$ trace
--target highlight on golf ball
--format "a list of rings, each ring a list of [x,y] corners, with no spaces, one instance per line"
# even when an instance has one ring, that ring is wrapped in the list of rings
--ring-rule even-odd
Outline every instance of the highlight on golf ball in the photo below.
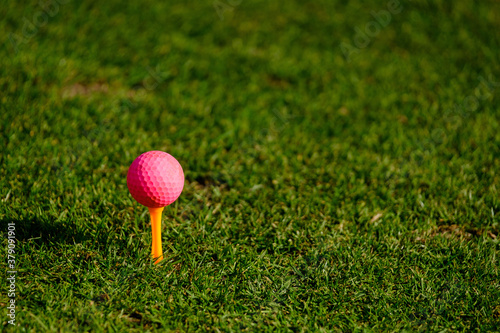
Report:
[[[127,186],[133,198],[141,204],[149,208],[156,208],[168,206],[176,200],[182,192],[184,184],[184,175],[182,167],[176,159],[168,153],[160,151],[150,151],[142,154],[133,161],[128,171],[127,178]]]

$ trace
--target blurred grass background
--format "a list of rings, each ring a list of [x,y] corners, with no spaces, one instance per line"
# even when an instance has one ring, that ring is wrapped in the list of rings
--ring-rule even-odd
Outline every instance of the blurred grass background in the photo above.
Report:
[[[499,132],[500,71],[499,58],[500,2],[493,2],[400,1],[400,13],[391,15],[391,22],[369,38],[366,47],[356,48],[357,31],[375,20],[372,13],[387,9],[389,2],[361,1],[270,2],[257,0],[108,2],[55,0],[43,5],[32,0],[1,5],[0,92],[0,217],[5,237],[8,221],[16,223],[17,295],[16,328],[8,326],[6,314],[1,318],[5,330],[24,331],[196,330],[201,331],[419,331],[498,330],[500,319],[498,262],[500,137]],[[164,211],[163,237],[166,260],[156,268],[149,259],[151,237],[147,210],[132,199],[126,187],[126,171],[135,157],[147,150],[164,150],[178,158],[187,176],[184,192],[176,203]],[[358,51],[347,60],[340,47],[343,42]],[[2,305],[8,302],[7,294],[2,293]]]

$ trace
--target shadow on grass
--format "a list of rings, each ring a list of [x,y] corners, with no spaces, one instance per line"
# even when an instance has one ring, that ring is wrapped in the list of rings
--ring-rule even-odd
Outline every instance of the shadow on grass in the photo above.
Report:
[[[15,223],[15,238],[19,241],[25,241],[30,240],[35,243],[42,244],[69,244],[80,243],[91,239],[90,235],[79,228],[75,223],[59,221],[54,218],[46,217],[42,218],[33,216],[19,219],[14,219],[6,217],[0,219],[0,223],[2,231],[7,233],[9,223]]]

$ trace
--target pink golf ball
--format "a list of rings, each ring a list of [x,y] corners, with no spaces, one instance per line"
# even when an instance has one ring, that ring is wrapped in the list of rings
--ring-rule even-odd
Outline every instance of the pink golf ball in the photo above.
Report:
[[[141,204],[150,208],[157,208],[166,206],[174,202],[182,192],[184,184],[184,175],[182,167],[174,157],[167,153],[160,151],[150,151],[142,154],[133,161],[128,171],[127,178],[127,186],[133,198]]]

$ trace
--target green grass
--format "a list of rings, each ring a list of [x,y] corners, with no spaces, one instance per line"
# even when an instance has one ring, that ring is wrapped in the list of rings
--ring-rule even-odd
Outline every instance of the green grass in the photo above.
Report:
[[[499,226],[500,206],[500,37],[500,7],[498,1],[466,2],[401,0],[402,11],[347,60],[340,47],[343,42],[355,46],[356,30],[374,19],[369,12],[387,9],[387,1],[222,1],[224,12],[218,14],[211,1],[167,1],[67,1],[34,33],[24,26],[42,11],[36,0],[1,5],[0,90],[0,213],[3,251],[7,251],[7,222],[16,224],[16,327],[7,324],[7,279],[1,278],[2,331],[295,331],[436,331],[498,331],[500,326]],[[126,174],[132,159],[147,150],[165,150],[177,158],[185,169],[186,183],[180,199],[164,211],[162,232],[165,261],[154,267],[150,258],[151,235],[147,210],[132,199],[126,187]],[[2,272],[8,270],[6,260],[1,263]]]

